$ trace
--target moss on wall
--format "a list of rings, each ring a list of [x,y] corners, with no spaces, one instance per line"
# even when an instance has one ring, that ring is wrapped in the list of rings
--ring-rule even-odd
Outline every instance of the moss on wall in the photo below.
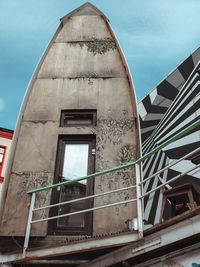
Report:
[[[104,54],[109,51],[111,50],[115,50],[116,49],[116,45],[115,41],[111,38],[108,37],[103,39],[94,38],[93,37],[91,41],[84,41],[76,42],[77,43],[79,44],[81,48],[85,45],[88,47],[88,51],[94,54],[94,55],[99,54]],[[72,44],[75,44],[75,42],[74,43]]]
[[[133,161],[134,157],[134,153],[133,146],[129,144],[124,145],[123,148],[122,146],[118,152],[118,158],[117,158],[119,162],[120,165],[122,165],[130,162]]]
[[[28,171],[24,172],[12,173],[15,175],[19,182],[19,186],[16,188],[18,189],[17,194],[18,195],[22,198],[27,195],[27,191],[38,188],[45,187],[52,184],[53,182],[53,173],[44,171],[38,172],[29,172]],[[47,191],[42,191],[37,193],[36,196],[35,208],[38,207],[49,205],[50,203],[51,190],[45,190]],[[37,219],[47,217],[48,213],[48,209],[46,209],[34,213],[34,219]],[[31,203],[27,204],[30,205],[30,204]]]

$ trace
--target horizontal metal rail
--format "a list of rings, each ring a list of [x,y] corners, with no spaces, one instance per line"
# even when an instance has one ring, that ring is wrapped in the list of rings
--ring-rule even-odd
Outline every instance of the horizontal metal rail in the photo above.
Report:
[[[65,214],[60,215],[47,218],[31,221],[31,223],[35,223],[40,222],[51,220],[69,216],[76,215],[87,212],[96,210],[110,207],[118,205],[120,205],[136,201],[138,199],[136,198],[134,199],[129,200],[113,203],[106,205],[92,208],[79,211]],[[163,187],[168,184],[178,179],[192,171],[200,167],[200,164],[198,164],[198,165],[183,173],[179,175],[178,175],[170,180],[169,180],[161,185],[144,194],[140,197],[140,199]],[[52,207],[52,205],[48,206],[39,208],[32,210],[34,211],[49,207]],[[57,203],[56,206],[59,206],[60,204],[61,203]],[[67,203],[71,202],[73,201],[70,201]],[[107,193],[109,192],[104,192]],[[61,204],[63,204],[62,202]],[[118,192],[118,189],[117,190]]]
[[[181,158],[177,160],[175,160],[171,163],[165,167],[159,170],[159,171],[148,177],[144,180],[139,183],[139,185],[140,185],[147,182],[149,180],[161,173],[168,169],[169,168],[175,165],[185,159],[191,156],[199,151],[200,151],[200,147],[195,150],[189,153]]]
[[[137,198],[134,199],[126,200],[125,201],[117,202],[102,206],[100,206],[92,208],[79,211],[65,214],[60,215],[46,218],[37,220],[31,221],[32,224],[35,223],[46,221],[47,221],[60,218],[66,217],[79,214],[82,213],[83,213],[87,212],[101,209],[115,206],[125,204],[132,202],[137,201]]]
[[[73,179],[69,181],[62,182],[44,187],[28,191],[27,194],[32,194],[30,193],[42,191],[57,187],[63,185],[72,184],[70,183],[77,182],[83,180],[88,179],[105,174],[115,171],[116,171],[133,166],[137,163],[143,162],[143,161],[169,144],[173,142],[181,137],[193,129],[200,125],[200,119],[197,120],[197,121],[188,126],[184,129],[167,140],[140,158],[133,162],[127,163],[129,164],[122,165],[109,169],[99,172],[91,174],[90,175],[74,179]]]
[[[185,172],[180,174],[181,175],[178,175],[164,183],[149,191],[141,196],[140,198],[143,198],[155,191],[159,189],[172,182],[173,182],[178,179],[194,170],[198,168],[199,166],[200,168],[200,164],[198,164],[198,165]]]
[[[132,186],[127,187],[114,190],[106,192],[101,193],[94,195],[87,196],[82,198],[75,199],[68,201],[58,203],[46,206],[33,209],[33,211],[36,211],[44,209],[51,208],[57,206],[59,206],[72,203],[79,201],[85,200],[101,196],[107,195],[109,194],[118,192],[134,188],[136,188],[136,185],[132,185]]]

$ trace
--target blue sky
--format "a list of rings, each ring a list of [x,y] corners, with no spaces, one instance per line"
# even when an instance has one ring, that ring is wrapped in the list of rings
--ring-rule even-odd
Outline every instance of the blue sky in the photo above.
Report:
[[[162,79],[194,50],[200,45],[200,17],[199,19],[200,4],[199,0],[93,0],[89,1],[102,11],[109,19],[112,27],[120,43],[128,62],[133,78],[137,97],[139,101]],[[82,0],[0,0],[0,127],[14,129],[19,110],[25,91],[34,69],[45,48],[59,24],[59,19],[79,6],[87,2]]]

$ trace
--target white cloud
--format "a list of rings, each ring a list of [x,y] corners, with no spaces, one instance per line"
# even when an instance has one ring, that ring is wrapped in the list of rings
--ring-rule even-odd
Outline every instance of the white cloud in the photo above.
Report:
[[[1,98],[0,99],[0,112],[4,110],[5,104],[4,100]]]

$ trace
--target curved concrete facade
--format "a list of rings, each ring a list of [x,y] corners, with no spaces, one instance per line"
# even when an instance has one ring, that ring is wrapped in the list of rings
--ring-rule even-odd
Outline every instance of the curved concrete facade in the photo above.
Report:
[[[133,161],[140,156],[140,139],[136,101],[132,80],[122,52],[105,16],[91,4],[87,3],[61,19],[61,23],[37,67],[27,90],[19,117],[9,166],[7,170],[9,177],[7,185],[4,189],[4,209],[0,231],[0,236],[24,236],[25,232],[30,202],[30,196],[26,194],[28,190],[45,186],[54,183],[58,140],[60,135],[86,135],[95,136],[96,142],[95,171],[99,171],[119,165],[128,161]],[[93,212],[93,234],[119,232],[126,229],[125,220],[137,217],[137,208],[136,203],[127,204]],[[94,193],[100,193],[135,184],[135,177],[134,170],[126,170],[96,178],[94,182]],[[92,126],[70,127],[60,127],[61,110],[86,110],[97,110],[97,124]],[[134,198],[136,194],[135,190],[130,190],[125,192],[97,198],[94,202],[94,206],[98,206],[113,202]],[[38,193],[35,205],[45,205],[50,203],[51,197],[51,191]],[[47,232],[47,223],[39,223],[32,227],[32,236],[45,236]],[[40,217],[47,214],[36,214],[35,219]]]

